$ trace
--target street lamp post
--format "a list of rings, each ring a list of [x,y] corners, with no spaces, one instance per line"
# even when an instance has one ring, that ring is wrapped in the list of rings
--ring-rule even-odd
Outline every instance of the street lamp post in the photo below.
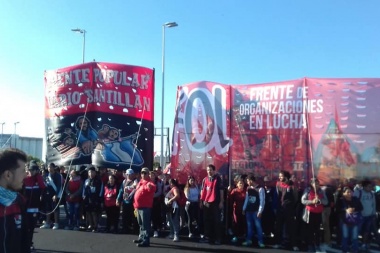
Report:
[[[3,144],[3,129],[5,122],[1,122],[3,123],[0,123],[2,127],[1,130],[1,134],[0,143],[1,147],[0,148],[2,148]]]
[[[75,29],[71,29],[71,31],[78,33],[84,34],[83,35],[83,46],[82,55],[83,53],[82,60],[83,64],[85,61],[85,37],[86,31],[85,29],[81,29],[77,28]]]
[[[162,25],[162,102],[161,121],[161,149],[160,164],[162,169],[166,168],[165,167],[164,156],[164,132],[163,134],[164,128],[164,81],[165,77],[164,73],[165,67],[165,30],[166,28],[170,28],[178,26],[179,25],[175,22],[168,22]]]
[[[16,134],[16,130],[17,124],[21,123],[19,122],[15,122],[14,125],[14,147],[17,148],[17,143]]]

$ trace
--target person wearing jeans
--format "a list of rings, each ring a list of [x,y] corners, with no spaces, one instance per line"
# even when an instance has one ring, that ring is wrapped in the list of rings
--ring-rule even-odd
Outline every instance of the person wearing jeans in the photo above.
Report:
[[[337,203],[337,208],[336,208],[340,215],[340,224],[342,240],[342,252],[358,252],[359,248],[358,247],[358,243],[359,223],[356,224],[348,223],[346,216],[348,214],[352,214],[357,213],[362,211],[363,207],[360,201],[357,197],[352,196],[353,194],[352,190],[348,187],[343,187],[343,196]],[[349,244],[348,246],[349,240],[351,243],[351,250],[349,250]]]
[[[174,243],[179,241],[179,230],[180,216],[179,218],[180,210],[177,201],[179,198],[180,194],[177,181],[175,179],[171,179],[170,178],[169,183],[171,190],[166,194],[165,199],[165,203],[167,206],[167,214],[168,214],[170,230],[169,239],[173,239]]]
[[[258,244],[260,248],[264,248],[265,246],[263,242],[263,235],[261,223],[261,219],[265,204],[265,193],[264,188],[259,186],[256,182],[254,175],[252,174],[247,176],[247,181],[248,185],[245,200],[243,207],[243,213],[246,217],[247,227],[247,233],[246,240],[243,244],[243,246],[252,246],[253,229],[255,226],[257,236]]]
[[[151,180],[149,176],[149,169],[145,167],[141,170],[141,179],[137,185],[136,190],[134,196],[134,201],[133,203],[134,207],[137,211],[137,221],[140,227],[139,234],[139,238],[132,241],[139,247],[149,247],[150,245],[151,216],[151,210],[153,203],[154,194],[156,190],[156,186]]]

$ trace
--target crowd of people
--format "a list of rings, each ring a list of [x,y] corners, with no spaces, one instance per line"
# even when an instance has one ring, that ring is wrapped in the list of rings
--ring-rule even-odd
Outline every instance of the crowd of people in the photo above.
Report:
[[[280,171],[277,179],[256,178],[254,174],[242,175],[234,175],[233,183],[225,189],[214,165],[210,164],[205,168],[207,175],[201,182],[197,182],[193,176],[189,176],[185,185],[179,185],[177,180],[157,167],[152,170],[145,167],[136,173],[133,169],[116,170],[91,166],[82,166],[77,170],[49,163],[47,169],[33,161],[27,162],[27,157],[22,151],[15,149],[0,151],[0,212],[5,214],[1,219],[1,241],[5,252],[26,252],[33,251],[33,232],[38,223],[41,229],[56,229],[79,230],[93,232],[121,233],[138,234],[138,238],[134,241],[138,247],[150,247],[150,237],[166,237],[176,242],[180,242],[180,234],[198,242],[219,245],[223,243],[262,248],[268,247],[289,249],[294,251],[325,252],[332,246],[332,234],[336,235],[334,240],[343,252],[370,251],[370,243],[379,243],[378,223],[379,205],[379,194],[375,193],[373,182],[364,179],[361,183],[349,181],[339,183],[335,186],[321,186],[317,178],[311,178],[307,186],[292,178],[288,171]],[[9,235],[21,237],[23,242],[19,244],[10,243],[6,240]],[[65,212],[67,219],[60,221],[60,205]],[[101,224],[102,213],[106,218],[105,224]]]

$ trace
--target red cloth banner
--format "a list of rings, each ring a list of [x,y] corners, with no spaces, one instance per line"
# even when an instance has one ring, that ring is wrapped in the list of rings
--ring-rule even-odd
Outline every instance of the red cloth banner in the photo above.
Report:
[[[103,167],[122,169],[152,165],[153,161],[154,79],[154,70],[138,66],[108,63],[93,62],[45,72],[45,109],[47,140],[47,161],[65,165],[74,164],[91,164]]]
[[[216,165],[221,175],[229,175],[253,173],[262,179],[276,180],[280,170],[288,170],[299,183],[306,182],[312,176],[318,177],[323,184],[336,184],[340,181],[347,182],[368,177],[379,179],[380,175],[380,136],[377,129],[378,117],[375,115],[380,106],[378,102],[380,79],[356,78],[336,79],[306,78],[302,79],[273,83],[231,86],[207,82],[195,83],[179,87],[177,97],[177,113],[174,127],[173,150],[170,168],[184,179],[188,174],[204,176],[206,165],[212,163]],[[219,112],[212,106],[214,101],[222,101],[217,89],[224,90],[226,101],[218,102],[223,109]],[[215,143],[227,143],[219,146]],[[202,108],[213,108],[208,110]]]

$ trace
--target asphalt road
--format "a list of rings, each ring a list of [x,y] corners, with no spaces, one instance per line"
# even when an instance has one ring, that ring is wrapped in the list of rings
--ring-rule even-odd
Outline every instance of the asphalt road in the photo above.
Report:
[[[37,253],[127,253],[143,252],[158,253],[178,252],[181,253],[194,252],[227,253],[231,252],[236,253],[250,252],[265,253],[282,253],[291,251],[274,249],[270,245],[263,249],[260,248],[236,246],[228,244],[217,245],[203,244],[198,242],[199,239],[190,239],[184,235],[180,237],[181,242],[174,242],[170,239],[164,237],[169,234],[167,232],[158,238],[151,238],[151,246],[147,248],[138,248],[132,240],[137,239],[137,234],[121,234],[101,233],[67,230],[62,229],[56,230],[35,228],[34,243]],[[380,253],[379,245],[372,245],[371,252],[376,253]],[[339,253],[342,251],[338,248],[335,248],[327,253]],[[65,220],[61,210],[61,227],[64,227]],[[104,219],[101,223],[103,225]]]

